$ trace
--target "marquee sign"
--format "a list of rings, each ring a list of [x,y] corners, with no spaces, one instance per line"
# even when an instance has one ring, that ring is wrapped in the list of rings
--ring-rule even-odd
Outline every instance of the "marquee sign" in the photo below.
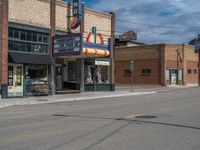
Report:
[[[65,56],[72,56],[77,55],[75,56],[93,57],[102,57],[107,58],[113,56],[111,55],[112,49],[112,42],[111,38],[108,38],[104,39],[102,34],[96,32],[96,27],[93,27],[93,28],[92,32],[88,34],[84,40],[83,39],[83,35],[80,33],[72,33],[68,35],[62,35],[53,37],[53,43],[52,48],[53,46],[52,54],[54,57]]]
[[[76,34],[65,35],[57,36],[53,37],[53,46],[52,44],[53,48],[52,54],[54,57],[61,56],[68,56],[77,55],[81,55],[82,49],[82,35],[79,33],[74,33]]]
[[[72,3],[72,12],[71,25],[71,29],[73,29],[73,30],[77,28],[78,28],[79,24],[80,25],[82,17],[82,5],[81,0],[73,0]]]

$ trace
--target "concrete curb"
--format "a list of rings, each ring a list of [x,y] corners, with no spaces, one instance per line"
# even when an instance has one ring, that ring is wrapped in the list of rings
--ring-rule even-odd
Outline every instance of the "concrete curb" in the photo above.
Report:
[[[78,101],[87,100],[99,99],[106,98],[111,98],[120,97],[131,96],[135,96],[151,94],[157,93],[154,91],[150,91],[152,92],[133,92],[125,93],[105,95],[89,96],[81,96],[83,97],[77,96],[79,97],[63,98],[54,100],[40,101],[39,101],[35,98],[34,100],[31,98],[26,99],[22,100],[0,100],[0,108],[3,108],[11,106],[28,105],[29,105],[46,104],[62,102]]]

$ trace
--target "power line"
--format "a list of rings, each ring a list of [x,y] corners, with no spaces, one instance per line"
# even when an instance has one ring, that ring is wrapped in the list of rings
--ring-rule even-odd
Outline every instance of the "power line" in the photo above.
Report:
[[[129,21],[118,19],[115,20],[122,22],[123,23],[129,23],[134,24],[141,25],[149,27],[158,28],[173,28],[177,29],[190,28],[200,28],[200,26],[164,26],[160,25],[146,24],[137,22]]]

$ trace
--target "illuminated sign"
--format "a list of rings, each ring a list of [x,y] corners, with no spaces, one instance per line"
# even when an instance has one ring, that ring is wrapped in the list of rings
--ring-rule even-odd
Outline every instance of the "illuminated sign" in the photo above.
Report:
[[[81,0],[73,0],[72,3],[72,12],[71,25],[71,29],[75,29],[80,25],[82,17],[82,9]]]
[[[53,39],[53,50],[52,54],[54,57],[59,56],[68,56],[77,55],[81,55],[82,49],[82,35],[79,33],[76,34],[64,35],[59,36],[55,36]]]
[[[86,55],[97,57],[106,57],[110,56],[111,57],[112,46],[112,42],[111,38],[109,38],[106,40],[103,39],[103,35],[99,33],[97,33],[97,31],[96,27],[92,27],[92,32],[90,32],[86,38],[86,40],[83,44],[83,54]]]

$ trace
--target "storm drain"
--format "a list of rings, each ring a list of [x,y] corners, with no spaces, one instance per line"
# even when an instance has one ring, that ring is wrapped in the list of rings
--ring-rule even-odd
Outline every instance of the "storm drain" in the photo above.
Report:
[[[45,102],[49,100],[46,99],[40,99],[36,101]]]
[[[149,119],[158,118],[156,116],[150,115],[143,115],[139,116],[135,116],[135,118],[140,119]]]

